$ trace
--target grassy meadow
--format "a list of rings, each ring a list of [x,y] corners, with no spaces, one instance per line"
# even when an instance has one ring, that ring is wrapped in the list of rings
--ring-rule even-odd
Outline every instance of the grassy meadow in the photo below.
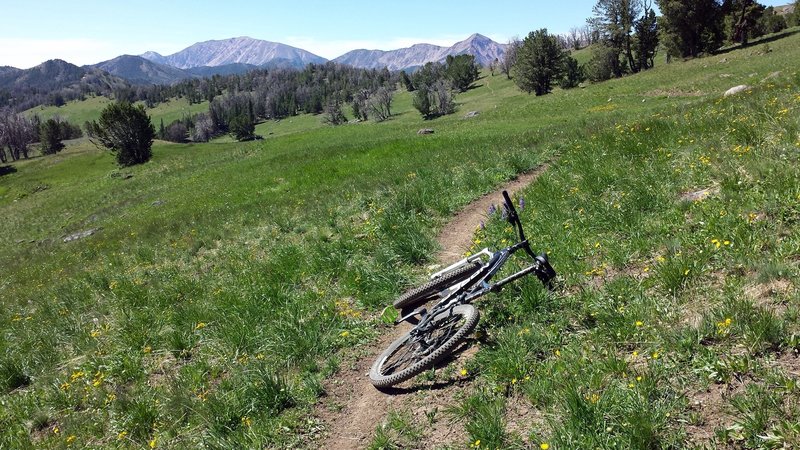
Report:
[[[98,120],[101,112],[107,105],[114,101],[102,96],[94,96],[82,101],[72,101],[60,107],[52,106],[42,106],[31,108],[23,113],[27,115],[36,114],[43,120],[58,116],[64,120],[82,127],[86,121]],[[157,130],[162,120],[165,126],[176,120],[191,116],[201,112],[207,112],[209,103],[205,101],[200,103],[190,104],[184,97],[159,104],[152,108],[145,108]]]
[[[469,394],[431,420],[453,420],[465,428],[470,440],[451,444],[457,448],[676,448],[697,447],[776,448],[800,445],[798,366],[800,300],[797,281],[800,252],[800,73],[800,34],[692,61],[661,64],[647,73],[539,97],[523,94],[505,76],[484,74],[473,89],[457,97],[457,114],[423,122],[404,91],[396,94],[392,121],[327,127],[312,115],[259,124],[262,141],[174,145],[156,141],[153,160],[140,166],[118,169],[111,155],[79,140],[57,155],[18,162],[0,176],[0,289],[0,448],[235,448],[312,446],[320,425],[310,414],[326,378],[336,374],[341,354],[383,333],[378,315],[404,288],[421,281],[436,246],[434,236],[454,211],[513,176],[549,161],[549,170],[523,192],[527,207],[520,213],[535,249],[547,250],[562,279],[555,293],[547,293],[531,278],[481,302],[480,352],[463,367],[434,373],[433,378],[469,379]],[[374,448],[414,447],[408,436],[424,437],[427,423],[403,419],[377,429]],[[493,218],[475,239],[497,246],[510,237],[504,224]],[[724,99],[723,91],[741,83],[753,88]],[[519,423],[513,412],[523,408],[535,419]],[[436,129],[433,135],[417,136],[423,126]],[[394,419],[411,416],[401,409],[390,414]]]

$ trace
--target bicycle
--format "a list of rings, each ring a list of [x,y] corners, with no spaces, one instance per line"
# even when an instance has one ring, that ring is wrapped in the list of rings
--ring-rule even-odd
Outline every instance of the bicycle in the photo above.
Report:
[[[411,330],[395,341],[381,353],[372,366],[369,373],[370,380],[377,389],[388,388],[413,378],[434,365],[457,348],[460,343],[472,332],[479,320],[479,312],[470,302],[490,292],[498,292],[507,284],[532,273],[549,289],[556,274],[549,262],[546,253],[535,254],[530,246],[515,208],[507,192],[503,191],[505,214],[518,236],[518,242],[508,247],[493,252],[486,248],[445,268],[431,276],[431,281],[400,296],[393,304],[396,308],[405,310],[423,302],[438,299],[429,312],[423,307],[396,320],[395,325],[419,316],[419,320]],[[533,260],[527,267],[496,282],[491,281],[513,254],[522,249]]]

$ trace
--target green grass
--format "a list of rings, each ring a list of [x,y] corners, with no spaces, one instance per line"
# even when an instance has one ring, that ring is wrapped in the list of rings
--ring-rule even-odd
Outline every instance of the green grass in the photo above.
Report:
[[[36,114],[43,120],[58,116],[71,123],[81,126],[87,121],[98,120],[101,112],[104,107],[113,101],[105,97],[97,96],[81,101],[72,101],[61,107],[49,106],[43,106],[32,108],[23,113],[29,115]],[[168,101],[147,110],[153,124],[158,127],[162,119],[165,126],[176,120],[202,112],[208,112],[208,101],[190,105],[186,99],[181,98]]]
[[[152,162],[128,169],[115,168],[112,155],[78,141],[58,155],[14,163],[16,171],[0,177],[0,263],[4,270],[0,316],[0,447],[184,448],[201,446],[232,448],[303,446],[314,423],[306,418],[322,389],[321,380],[336,371],[328,355],[369,341],[382,331],[376,314],[406,287],[419,281],[436,243],[431,239],[454,211],[518,173],[552,160],[549,170],[523,193],[528,203],[521,216],[537,249],[548,250],[563,285],[555,294],[545,293],[535,280],[524,280],[481,303],[483,346],[469,366],[475,377],[467,397],[453,409],[471,438],[459,445],[533,446],[546,441],[554,448],[680,448],[697,444],[692,426],[715,414],[731,418],[726,429],[710,430],[718,446],[766,447],[797,444],[797,376],[782,365],[799,346],[797,286],[799,182],[798,170],[800,81],[794,66],[800,35],[770,42],[771,52],[758,55],[759,46],[658,68],[635,76],[537,98],[520,93],[504,76],[483,76],[475,88],[455,98],[460,108],[455,115],[424,122],[410,106],[410,94],[397,93],[392,121],[328,127],[311,115],[258,126],[263,142],[178,145],[156,142]],[[374,448],[409,445],[424,428],[400,410],[375,432]],[[519,396],[548,420],[530,424],[521,436],[506,430],[502,415],[509,395]],[[738,394],[708,406],[694,404],[697,394],[727,385]],[[509,237],[502,222],[493,219],[480,239],[497,245]],[[755,87],[748,93],[722,100],[724,89],[744,82]],[[680,200],[683,194],[709,188],[714,194],[698,202]],[[64,236],[92,229],[92,236],[65,243]],[[434,135],[416,136],[423,126],[436,129]]]

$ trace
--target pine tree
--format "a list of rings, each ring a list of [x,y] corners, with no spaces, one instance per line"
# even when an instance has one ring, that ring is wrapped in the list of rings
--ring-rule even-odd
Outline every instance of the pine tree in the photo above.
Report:
[[[40,125],[40,140],[43,154],[54,154],[60,152],[65,147],[61,138],[61,124],[56,120],[51,118]]]
[[[151,148],[155,134],[155,130],[142,104],[135,106],[126,101],[119,101],[108,105],[101,113],[99,121],[87,122],[87,134],[98,140],[100,144],[115,153],[117,161],[120,166],[129,166],[146,162],[152,157]]]
[[[517,53],[517,59],[514,69],[514,78],[517,85],[527,93],[534,92],[537,96],[549,93],[552,89],[553,82],[559,78],[563,68],[563,60],[566,54],[559,45],[555,36],[548,34],[547,29],[540,29],[529,34],[523,41]]]
[[[692,57],[715,50],[721,45],[723,38],[723,30],[722,26],[723,12],[721,3],[716,0],[655,0],[662,14],[664,43],[671,56]]]

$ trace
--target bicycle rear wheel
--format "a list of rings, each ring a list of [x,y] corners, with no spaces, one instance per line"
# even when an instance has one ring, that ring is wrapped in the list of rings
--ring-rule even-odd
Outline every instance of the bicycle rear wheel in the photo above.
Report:
[[[481,268],[480,264],[471,263],[447,273],[420,286],[410,290],[398,297],[393,304],[395,308],[400,309],[416,305],[431,298],[451,286],[468,278],[475,273]]]
[[[455,349],[469,334],[477,325],[479,318],[479,311],[470,304],[456,305],[452,310],[440,313],[432,319],[431,327],[428,332],[413,337],[410,332],[395,341],[379,356],[372,366],[369,373],[370,379],[373,385],[378,388],[390,387],[412,378],[432,366]]]

